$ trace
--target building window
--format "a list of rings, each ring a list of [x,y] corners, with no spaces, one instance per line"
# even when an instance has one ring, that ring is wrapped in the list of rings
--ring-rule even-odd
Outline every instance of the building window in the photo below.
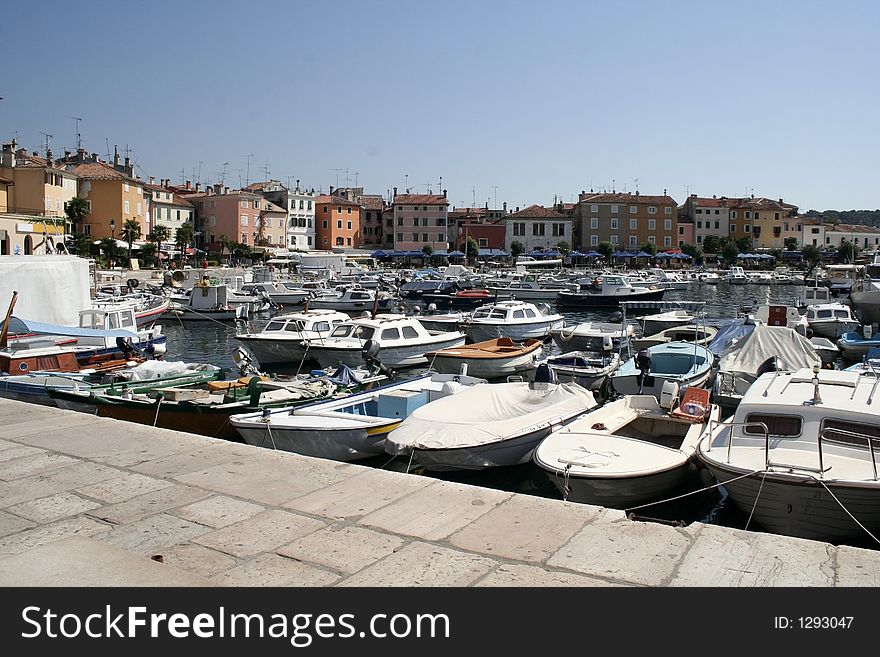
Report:
[[[630,229],[634,229],[633,230],[637,229],[637,219],[630,219]]]
[[[125,182],[123,186],[125,192],[129,192],[130,190],[130,186],[128,182]]]
[[[329,207],[325,206],[323,208],[323,213],[327,213],[328,212],[328,208]]]
[[[672,214],[672,208],[668,206],[664,208],[664,214],[668,214],[666,215]]]
[[[337,227],[338,229],[342,229],[342,220],[337,220]]]
[[[125,202],[124,200],[124,212],[127,214],[131,213],[130,212],[130,202],[126,200]]]
[[[672,240],[671,236],[664,236],[664,246],[671,246],[672,244]]]
[[[344,245],[344,241],[342,237],[341,236],[336,238],[336,246],[342,246]]]
[[[653,235],[649,235],[648,240],[651,244],[656,244],[656,237]]]
[[[619,243],[619,236],[615,234],[611,236],[611,244],[614,245],[618,245]]]
[[[616,205],[612,205],[611,208],[611,213],[613,214],[617,214],[618,212],[618,206]]]
[[[347,209],[347,213],[350,214],[351,214],[352,210],[351,206],[348,206]]]
[[[598,227],[598,218],[596,217],[592,217],[594,218],[591,218],[590,228],[593,229],[597,229]]]
[[[737,210],[736,212],[735,210],[730,212],[730,218],[732,219],[736,219],[737,217]]]
[[[323,229],[326,230],[328,229],[328,222],[327,220],[323,220],[322,225],[323,223]]]
[[[591,207],[591,212],[594,213],[598,213],[598,205],[596,204],[592,204]]]
[[[751,228],[750,224],[745,224],[744,227],[744,232],[749,233]]]
[[[598,235],[594,234],[590,236],[590,242],[591,246],[597,246],[598,244]]]
[[[478,243],[479,247],[483,248],[487,248],[488,246],[488,238],[484,238],[482,237],[478,239]]]
[[[701,244],[703,240],[701,235],[698,235],[696,238],[696,240],[697,244]]]
[[[618,220],[616,217],[612,217],[610,221],[610,226],[611,230],[617,230],[618,228]]]
[[[554,237],[560,237],[565,236],[565,224],[552,224],[552,233]]]
[[[672,230],[672,220],[670,219],[665,219],[664,222],[664,230]]]
[[[137,215],[141,215],[142,213],[142,205],[139,201],[136,205],[136,213]]]
[[[714,212],[715,215],[719,215],[720,213],[720,212],[717,208]]]
[[[399,219],[398,217],[397,224],[399,226],[403,226],[403,219],[401,216]]]
[[[633,205],[629,206],[629,213],[632,214],[636,214],[637,212],[637,206]]]
[[[352,245],[352,239],[353,238],[349,237],[347,239],[347,245],[350,246]]]
[[[542,223],[533,223],[533,236],[545,236],[545,225]]]
[[[683,226],[679,226],[678,230],[678,234],[680,235],[684,235],[684,228]]]
[[[697,208],[695,212],[697,214],[702,214],[702,209],[698,208]]]
[[[652,218],[648,220],[648,229],[651,230],[656,230],[656,220]]]
[[[353,222],[349,221],[347,223],[347,229],[350,230],[352,229],[352,223]]]
[[[780,217],[778,212],[777,212],[775,213],[774,214],[774,218],[775,220],[779,220]]]
[[[720,229],[720,223],[719,221],[715,221],[714,224],[715,229],[718,230]]]
[[[247,233],[243,233],[245,232],[241,233],[241,243],[246,245],[248,242],[248,237]]]
[[[748,211],[746,211],[744,217],[747,219],[751,218],[750,217],[750,212]]]
[[[337,206],[337,213],[340,214],[342,213],[342,208],[341,206]]]
[[[417,233],[412,233],[412,241],[414,242],[418,242],[419,240],[419,234]]]
[[[253,200],[252,204],[254,209],[259,209],[260,207],[260,205],[259,200]]]
[[[731,233],[735,233],[737,229],[736,225],[734,224],[730,224],[729,227],[729,232]]]
[[[633,247],[637,246],[637,236],[635,236],[631,235],[630,237],[629,235],[629,245]]]
[[[243,228],[244,227],[248,226],[248,216],[246,215],[241,215],[240,220],[240,224]]]
[[[649,206],[648,211],[649,214],[656,214],[657,209],[656,208],[655,206]]]
[[[402,242],[404,238],[403,235],[403,233],[397,233],[397,240],[398,242]]]

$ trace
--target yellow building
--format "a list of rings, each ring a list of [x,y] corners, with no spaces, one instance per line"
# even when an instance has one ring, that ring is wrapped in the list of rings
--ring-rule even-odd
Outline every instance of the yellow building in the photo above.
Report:
[[[729,235],[735,239],[751,237],[754,249],[774,249],[783,248],[785,227],[788,222],[790,233],[793,218],[797,215],[797,206],[785,203],[781,198],[777,201],[763,197],[754,197],[730,199]]]
[[[114,162],[112,166],[98,158],[96,154],[89,155],[81,149],[74,155],[68,155],[58,163],[64,170],[77,176],[79,180],[79,196],[88,202],[89,210],[82,230],[94,240],[109,237],[119,238],[126,221],[130,219],[137,219],[145,236],[149,231],[146,221],[149,192],[145,189],[145,183],[134,177],[130,159],[126,156],[124,164],[120,164],[118,154],[114,155]]]
[[[46,152],[47,158],[40,157],[36,152],[29,153],[24,149],[15,149],[15,141],[3,145],[0,154],[0,176],[11,181],[7,195],[6,211],[24,215],[63,218],[67,202],[77,195],[77,178],[75,174],[66,171],[53,163],[51,150]]]

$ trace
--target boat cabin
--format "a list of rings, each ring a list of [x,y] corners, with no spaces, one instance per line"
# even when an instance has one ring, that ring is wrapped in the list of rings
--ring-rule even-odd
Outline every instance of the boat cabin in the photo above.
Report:
[[[504,301],[480,307],[475,310],[472,316],[472,320],[522,321],[529,319],[534,319],[541,318],[543,315],[537,307],[533,304],[514,300],[509,301]]]
[[[350,320],[349,316],[343,313],[331,310],[314,309],[299,313],[294,313],[273,317],[261,332],[265,334],[275,334],[294,333],[299,335],[305,332],[328,333],[336,326]]]

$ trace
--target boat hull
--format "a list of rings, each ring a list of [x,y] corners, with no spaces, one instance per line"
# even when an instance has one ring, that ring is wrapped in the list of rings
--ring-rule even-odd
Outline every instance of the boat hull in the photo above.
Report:
[[[407,346],[396,346],[380,347],[378,358],[381,363],[387,367],[396,368],[410,367],[427,364],[428,360],[424,353],[449,347],[460,346],[465,343],[465,336],[430,343]],[[317,361],[323,367],[332,367],[341,363],[353,368],[363,365],[364,360],[362,347],[345,347],[337,348],[324,345],[311,345],[308,350],[308,357]]]
[[[394,419],[385,425],[366,428],[316,428],[291,430],[277,429],[270,430],[253,426],[255,423],[236,427],[242,439],[250,445],[290,452],[306,456],[346,462],[358,460],[382,454],[384,451],[385,439],[390,431],[399,424],[400,420]]]
[[[457,374],[461,372],[463,365],[467,365],[467,374],[473,376],[484,378],[497,378],[524,373],[533,370],[536,366],[536,359],[541,350],[536,350],[529,353],[521,354],[514,357],[509,357],[494,359],[461,357],[438,355],[430,361],[431,368],[441,373],[448,374]]]
[[[662,300],[666,291],[664,288],[647,292],[624,295],[612,295],[560,292],[555,303],[558,308],[620,308],[620,301],[653,301]]]
[[[564,319],[539,322],[528,324],[511,324],[467,323],[465,328],[467,335],[472,342],[480,342],[501,337],[507,337],[515,341],[523,341],[529,339],[545,339],[550,336],[551,331],[560,329],[564,324]]]

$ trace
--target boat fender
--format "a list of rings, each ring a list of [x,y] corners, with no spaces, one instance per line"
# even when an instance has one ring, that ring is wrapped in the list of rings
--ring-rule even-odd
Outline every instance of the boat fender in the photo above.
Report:
[[[127,285],[130,289],[134,289],[138,287],[139,283],[139,279],[128,279],[127,281]]]

